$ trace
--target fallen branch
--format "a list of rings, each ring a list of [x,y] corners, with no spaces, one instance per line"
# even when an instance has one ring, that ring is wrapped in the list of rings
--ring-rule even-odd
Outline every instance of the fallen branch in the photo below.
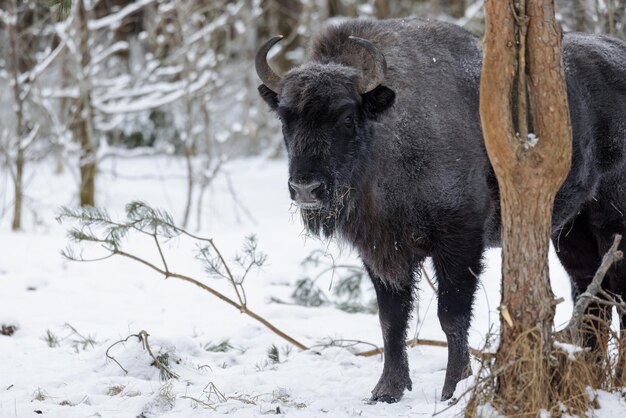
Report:
[[[163,269],[143,259],[132,254],[117,250],[113,253],[136,261],[158,272],[168,278],[175,278],[193,284],[217,297],[219,299],[234,307],[242,313],[247,315],[259,322],[274,333],[302,350],[308,350],[308,347],[301,343],[278,328],[261,316],[252,311],[245,306],[239,303],[211,287],[191,277],[173,272],[169,271],[167,268]]]
[[[448,347],[447,342],[436,340],[414,338],[406,341],[406,346],[410,348],[418,346],[429,346],[445,348]],[[365,357],[369,357],[385,353],[384,352],[384,348],[379,347],[374,349],[356,353],[357,356]],[[479,358],[482,358],[489,354],[482,351],[471,348],[469,350],[472,355]]]
[[[109,256],[118,255],[138,262],[161,274],[166,278],[175,278],[193,284],[206,291],[262,324],[274,333],[302,350],[308,350],[308,347],[278,328],[267,320],[247,307],[245,293],[241,284],[253,266],[262,264],[264,256],[256,257],[252,247],[250,259],[242,266],[245,270],[241,277],[236,278],[225,259],[212,239],[200,237],[176,226],[168,214],[153,209],[141,202],[133,202],[127,206],[127,212],[128,222],[122,223],[112,221],[106,212],[95,208],[81,209],[75,210],[64,208],[58,219],[68,218],[78,220],[81,224],[81,228],[69,231],[70,237],[77,242],[89,242],[101,244],[105,250],[109,251]],[[231,298],[204,283],[189,276],[173,272],[168,267],[159,239],[159,234],[164,234],[167,238],[182,234],[199,241],[206,242],[217,256],[216,261],[210,259],[207,251],[201,249],[200,258],[204,260],[213,273],[226,279],[231,283],[236,294],[237,300]],[[162,267],[131,253],[121,250],[121,239],[130,229],[152,238],[160,258]],[[76,255],[69,249],[64,252],[66,258],[76,261],[90,261]],[[97,236],[94,228],[105,228],[105,236]],[[220,265],[224,268],[224,273],[221,274]]]
[[[406,341],[406,347],[414,347],[419,345],[428,346],[443,347],[447,347],[448,345],[446,342],[434,340],[422,339],[412,339]],[[384,353],[384,348],[377,347],[379,348],[357,353],[356,356],[368,357],[373,356]]]

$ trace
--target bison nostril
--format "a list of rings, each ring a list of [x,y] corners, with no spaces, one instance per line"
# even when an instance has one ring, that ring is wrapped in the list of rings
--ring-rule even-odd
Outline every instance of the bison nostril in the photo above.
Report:
[[[325,184],[321,182],[319,182],[319,185],[311,190],[311,195],[316,198],[321,198],[325,190]]]
[[[323,182],[319,181],[314,181],[306,183],[302,183],[291,181],[289,181],[289,187],[295,192],[296,200],[305,202],[318,200],[324,192],[325,188]]]

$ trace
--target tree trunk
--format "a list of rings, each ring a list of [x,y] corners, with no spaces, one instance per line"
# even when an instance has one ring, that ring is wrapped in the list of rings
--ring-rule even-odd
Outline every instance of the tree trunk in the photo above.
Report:
[[[344,10],[341,0],[327,0],[327,11],[328,17],[332,17],[339,16],[343,15],[345,13]]]
[[[12,223],[12,230],[16,231],[21,229],[22,224],[21,219],[23,204],[23,181],[24,159],[24,152],[20,147],[17,153],[15,170],[14,187],[14,211]]]
[[[517,0],[518,26],[508,1],[485,0],[486,22],[480,96],[480,111],[486,148],[498,180],[501,206],[502,268],[501,337],[496,357],[496,368],[509,367],[507,371],[499,375],[495,403],[506,414],[537,414],[539,408],[548,406],[550,372],[549,361],[555,307],[548,274],[548,254],[554,198],[569,171],[571,160],[571,132],[562,60],[561,32],[554,15],[554,0]],[[517,113],[512,113],[511,91],[518,92]],[[524,83],[527,72],[531,84]],[[536,135],[537,142],[528,133]]]
[[[592,28],[590,24],[591,23],[588,15],[588,11],[587,4],[588,0],[573,0],[572,6],[573,10],[574,18],[574,30],[581,32],[593,32]]]
[[[616,0],[606,0],[607,12],[607,33],[613,36],[617,36],[616,23]]]
[[[377,18],[380,19],[384,19],[389,18],[390,14],[390,11],[389,4],[388,0],[374,0],[375,13]]]
[[[60,62],[60,78],[61,76],[60,84],[62,89],[67,88],[71,84],[74,77],[70,69],[70,52],[66,48],[61,54],[59,58]],[[64,145],[61,141],[62,137],[59,137],[56,144],[54,145],[55,163],[55,174],[59,175],[63,173],[64,169],[63,155],[64,153]],[[67,97],[60,98],[59,106],[61,118],[62,121],[66,121],[72,118],[70,116],[72,112],[70,110],[72,101]]]
[[[446,14],[456,19],[462,18],[465,13],[465,0],[440,0],[441,11]]]
[[[19,38],[20,34],[16,33],[19,27],[19,20],[16,0],[11,0],[10,5],[10,14],[14,20],[13,23],[7,25],[7,33],[9,40],[9,44],[11,59],[13,93],[15,102],[16,132],[16,150],[15,167],[13,171],[14,191],[14,206],[12,224],[12,230],[17,230],[21,229],[21,221],[23,202],[23,172],[25,160],[23,143],[26,130],[24,118],[24,101],[22,95],[22,88],[19,80],[20,70],[20,62],[21,58],[19,54],[25,54],[20,45]]]
[[[616,21],[619,26],[617,32],[617,36],[626,41],[626,0],[617,0],[616,12],[615,15]]]
[[[182,76],[185,81],[186,79],[185,98],[184,132],[180,135],[183,142],[183,151],[185,160],[187,180],[186,185],[187,189],[182,224],[184,229],[188,226],[190,217],[194,191],[195,175],[193,163],[193,158],[197,152],[196,136],[194,132],[194,98],[189,89],[189,85],[192,80],[191,74],[195,65],[189,58],[189,54],[185,53],[182,57],[182,61],[183,70]],[[175,5],[177,22],[181,38],[181,48],[187,51],[189,48],[187,41],[187,30],[186,23],[190,17],[191,13],[188,4],[182,0],[176,0]]]
[[[81,149],[80,160],[80,206],[95,206],[95,181],[97,166],[95,147],[91,123],[93,119],[93,111],[91,103],[91,81],[89,71],[91,59],[89,44],[89,35],[87,11],[85,5],[85,0],[76,0],[81,62],[79,70],[79,85],[80,95],[76,113],[77,120],[74,126],[74,135],[79,141]]]

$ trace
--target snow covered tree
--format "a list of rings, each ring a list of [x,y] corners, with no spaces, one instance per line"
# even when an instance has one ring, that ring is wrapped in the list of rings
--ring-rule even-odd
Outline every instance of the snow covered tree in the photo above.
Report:
[[[75,114],[73,129],[75,138],[80,144],[80,156],[79,160],[80,174],[80,186],[79,193],[81,206],[95,206],[95,182],[97,166],[95,135],[93,128],[94,113],[91,96],[92,92],[92,80],[90,40],[89,19],[85,0],[76,0],[76,11],[79,45],[78,53],[79,57],[78,76],[78,99]]]
[[[6,2],[7,10],[0,10],[0,21],[4,27],[8,45],[4,49],[4,67],[2,71],[4,78],[8,79],[13,98],[14,119],[6,122],[5,126],[14,125],[14,133],[4,132],[0,145],[1,150],[12,179],[14,192],[12,230],[19,230],[22,226],[22,214],[24,206],[24,189],[25,167],[30,158],[29,154],[34,148],[41,126],[33,109],[37,104],[33,102],[33,91],[39,78],[64,48],[66,44],[62,42],[52,49],[52,39],[42,34],[47,22],[37,1],[33,0],[24,1],[10,0]]]
[[[21,228],[21,219],[23,196],[23,174],[25,158],[24,155],[28,145],[25,140],[27,128],[26,127],[23,90],[22,77],[20,54],[29,54],[29,48],[27,45],[24,49],[21,44],[20,39],[24,28],[18,17],[17,0],[11,0],[10,3],[9,15],[5,20],[9,42],[9,46],[6,50],[10,51],[11,71],[12,75],[13,95],[15,102],[14,106],[16,119],[16,128],[15,133],[16,137],[15,146],[14,170],[11,170],[14,186],[14,209],[12,225],[12,230],[17,230]]]

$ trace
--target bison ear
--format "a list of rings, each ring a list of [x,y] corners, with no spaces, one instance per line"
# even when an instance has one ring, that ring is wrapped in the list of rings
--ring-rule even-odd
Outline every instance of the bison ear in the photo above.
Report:
[[[376,115],[388,109],[393,105],[395,98],[395,92],[389,88],[381,85],[369,92],[362,95],[364,108],[372,116]]]
[[[258,88],[259,93],[263,100],[270,106],[271,110],[276,111],[278,105],[278,101],[277,94],[269,88],[264,84],[260,84]]]

